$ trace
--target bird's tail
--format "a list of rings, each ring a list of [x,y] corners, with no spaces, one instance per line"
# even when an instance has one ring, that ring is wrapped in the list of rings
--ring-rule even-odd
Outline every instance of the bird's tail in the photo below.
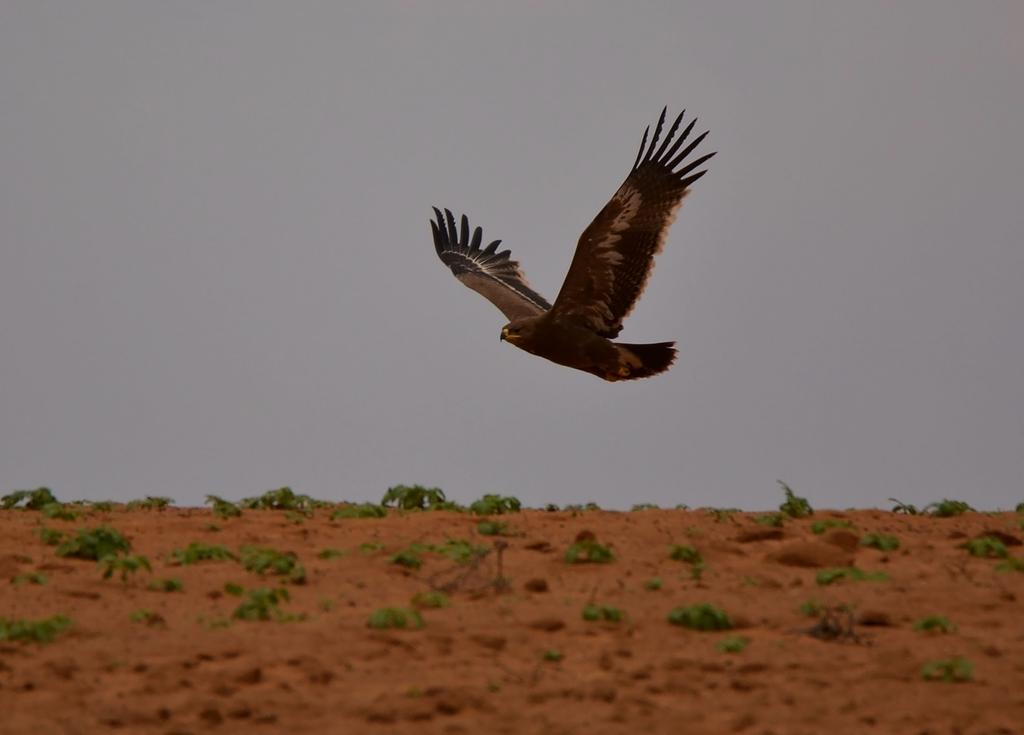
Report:
[[[619,353],[619,364],[617,374],[604,376],[609,380],[630,380],[651,377],[667,370],[673,363],[677,354],[674,341],[658,343],[640,344],[614,343]]]

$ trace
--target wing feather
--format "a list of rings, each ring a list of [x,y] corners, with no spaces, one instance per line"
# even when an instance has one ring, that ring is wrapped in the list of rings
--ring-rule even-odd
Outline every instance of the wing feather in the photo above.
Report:
[[[678,167],[709,133],[702,133],[677,155],[678,150],[693,129],[696,119],[692,120],[673,142],[674,137],[683,119],[685,111],[674,120],[659,148],[658,144],[668,108],[662,111],[648,146],[649,126],[645,131],[635,163],[627,178],[581,236],[567,275],[551,310],[552,317],[574,321],[604,337],[615,338],[622,329],[622,322],[632,309],[645,287],[653,267],[654,256],[662,249],[667,232],[690,185],[705,174],[705,170],[686,176],[716,154],[710,153],[696,159],[681,168]]]
[[[496,251],[501,240],[495,240],[481,250],[482,229],[477,227],[470,233],[469,219],[463,214],[458,227],[452,211],[446,209],[442,212],[435,207],[436,221],[430,221],[436,252],[442,261],[462,283],[481,294],[495,305],[511,320],[527,316],[539,315],[550,309],[550,304],[541,296],[530,288],[517,262],[510,259],[510,250]]]

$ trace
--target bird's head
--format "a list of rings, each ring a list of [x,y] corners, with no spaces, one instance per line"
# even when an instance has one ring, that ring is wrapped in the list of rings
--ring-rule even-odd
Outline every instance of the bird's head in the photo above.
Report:
[[[533,333],[534,321],[529,319],[523,320],[514,320],[503,327],[501,331],[500,340],[509,342],[515,344],[528,337]]]

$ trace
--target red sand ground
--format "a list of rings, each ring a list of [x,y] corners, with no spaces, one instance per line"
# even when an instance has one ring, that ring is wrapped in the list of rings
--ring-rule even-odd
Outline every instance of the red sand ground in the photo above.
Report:
[[[478,518],[457,513],[394,513],[386,519],[330,521],[326,510],[298,525],[276,511],[246,511],[242,518],[219,521],[206,509],[116,510],[77,521],[45,521],[45,525],[66,531],[107,522],[123,532],[154,565],[131,581],[103,580],[95,562],[60,558],[36,536],[44,521],[37,511],[0,511],[0,575],[5,579],[36,570],[49,578],[45,585],[3,583],[0,618],[38,618],[65,613],[74,625],[50,643],[0,642],[0,732],[5,733],[395,733],[773,733],[1024,734],[1024,572],[995,572],[996,560],[970,557],[960,544],[988,530],[1003,532],[1011,545],[1024,534],[1014,514],[968,514],[953,518],[907,517],[879,511],[819,512],[810,520],[788,521],[778,535],[743,513],[721,523],[704,511],[528,512],[504,516],[519,535],[506,538],[502,569],[512,586],[501,594],[487,588],[497,574],[493,552],[459,583],[448,608],[424,610],[425,627],[417,630],[373,630],[366,623],[375,608],[408,604],[414,594],[451,580],[467,569],[431,552],[416,572],[389,563],[390,554],[414,542],[441,543],[447,538],[465,538],[492,548],[496,538],[477,535]],[[234,622],[219,628],[241,601],[222,592],[227,581],[250,587],[280,585],[228,561],[172,567],[166,556],[193,540],[238,547],[252,544],[297,552],[309,575],[306,585],[291,585],[286,611],[307,616],[296,622]],[[730,633],[690,631],[667,623],[670,609],[701,602],[714,603],[730,614],[750,643],[741,653],[724,653],[715,646]],[[849,638],[822,641],[807,632],[819,619],[802,615],[798,606],[809,599],[855,606],[857,621]],[[612,547],[618,559],[610,564],[567,565],[563,552],[584,529]],[[922,665],[958,655],[974,663],[974,680],[963,684],[924,681]],[[816,585],[816,564],[831,566],[848,561],[867,571],[886,571],[891,580]],[[708,564],[700,583],[691,579],[689,565],[668,559],[669,544],[693,544]],[[580,610],[590,600],[622,608],[627,618],[619,624],[583,621]],[[889,554],[849,544],[868,531],[897,535],[902,548]],[[915,632],[913,622],[931,614],[944,614],[959,628],[946,635]],[[827,518],[850,519],[856,532],[813,535],[810,522]],[[168,576],[183,580],[182,592],[147,591],[147,582]],[[162,624],[132,623],[131,614],[142,607],[160,614]],[[319,559],[318,552],[331,546],[349,551],[339,559]],[[359,552],[364,541],[385,544],[384,551]],[[548,649],[565,654],[559,663],[541,659]],[[658,592],[644,587],[655,575],[665,582]],[[530,591],[527,582],[543,579],[548,591]]]

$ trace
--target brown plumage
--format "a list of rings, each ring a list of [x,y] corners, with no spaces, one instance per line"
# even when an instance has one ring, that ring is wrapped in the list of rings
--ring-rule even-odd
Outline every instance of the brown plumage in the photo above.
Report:
[[[611,382],[648,377],[667,370],[675,359],[674,343],[632,344],[612,342],[645,287],[653,266],[654,256],[661,250],[668,230],[689,187],[707,171],[691,173],[715,154],[710,152],[680,166],[708,133],[704,132],[682,148],[697,120],[692,120],[676,138],[684,113],[680,113],[661,139],[666,116],[663,109],[648,146],[649,127],[645,132],[634,165],[625,181],[582,234],[563,285],[553,306],[529,287],[517,262],[510,259],[510,250],[498,251],[499,240],[482,249],[482,231],[478,226],[471,234],[468,219],[464,214],[458,227],[451,211],[434,209],[437,220],[431,222],[436,252],[458,279],[493,302],[511,321],[502,329],[501,339],[553,362],[589,372]]]

